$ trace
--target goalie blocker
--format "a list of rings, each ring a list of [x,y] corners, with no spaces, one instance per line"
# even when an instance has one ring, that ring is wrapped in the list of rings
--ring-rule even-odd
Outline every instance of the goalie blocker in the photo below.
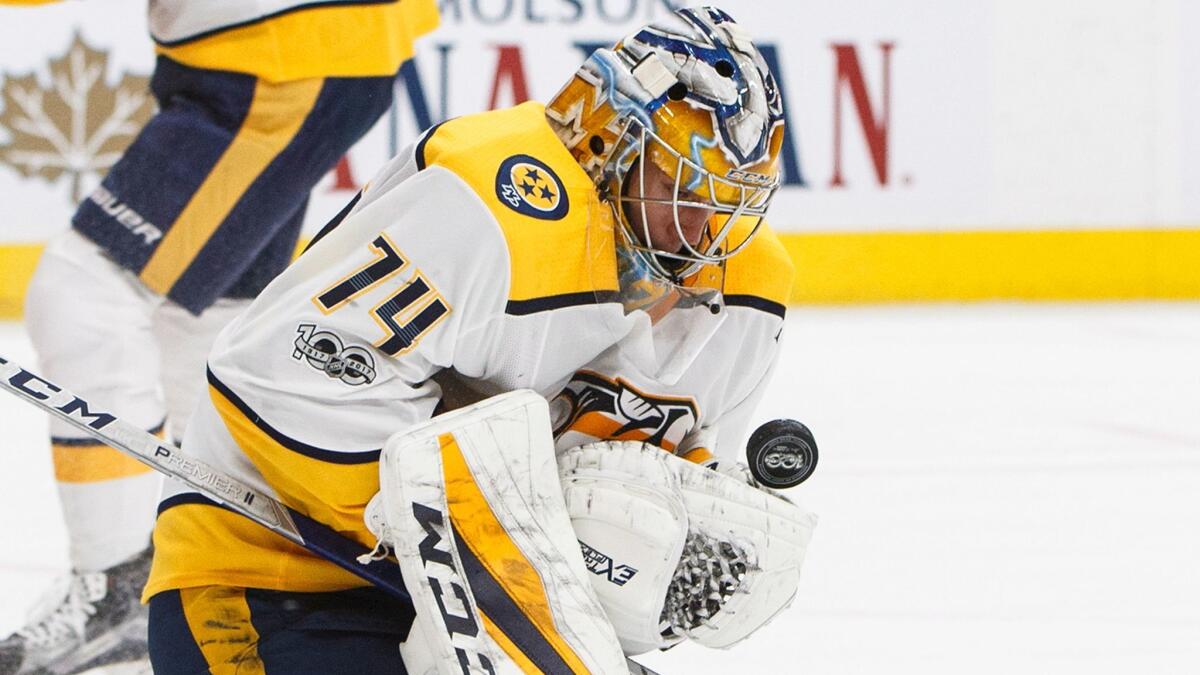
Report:
[[[616,636],[591,586],[559,486],[547,403],[535,393],[521,389],[439,417],[390,438],[380,459],[380,492],[367,511],[367,523],[384,544],[393,548],[418,616],[401,650],[408,673],[440,674],[523,672],[568,673],[626,673],[626,664]]]

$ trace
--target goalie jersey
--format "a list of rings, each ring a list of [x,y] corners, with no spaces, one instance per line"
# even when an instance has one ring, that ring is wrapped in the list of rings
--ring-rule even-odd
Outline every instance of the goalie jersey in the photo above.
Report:
[[[388,436],[452,406],[445,384],[449,375],[480,397],[520,388],[532,389],[549,400],[559,449],[598,439],[642,440],[693,458],[739,452],[748,419],[774,361],[792,277],[791,263],[775,235],[765,230],[720,270],[711,270],[724,302],[673,310],[659,320],[621,303],[613,214],[547,122],[541,104],[528,104],[461,118],[437,126],[383,169],[361,193],[217,340],[209,360],[208,397],[197,409],[184,440],[185,452],[239,478],[369,547],[375,540],[362,523],[364,506],[379,489],[378,458]],[[219,584],[311,593],[363,586],[365,582],[175,482],[167,483],[155,533],[156,556],[145,597],[170,589]]]

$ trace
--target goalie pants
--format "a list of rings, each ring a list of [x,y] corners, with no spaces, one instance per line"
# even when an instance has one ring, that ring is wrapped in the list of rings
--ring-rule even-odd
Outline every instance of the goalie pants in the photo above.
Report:
[[[399,601],[372,587],[327,593],[295,593],[223,586],[210,586],[161,592],[149,601],[149,651],[155,675],[234,674],[328,675],[346,673],[406,674],[398,644],[406,638],[413,617],[411,605]]]

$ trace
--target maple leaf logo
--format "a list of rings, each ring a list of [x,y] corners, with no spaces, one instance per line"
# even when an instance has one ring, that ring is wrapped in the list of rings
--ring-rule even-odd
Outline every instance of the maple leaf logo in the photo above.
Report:
[[[81,201],[81,179],[104,172],[112,166],[155,110],[155,103],[148,89],[148,78],[125,73],[115,87],[109,87],[104,78],[108,63],[108,52],[88,47],[77,31],[66,54],[49,62],[50,86],[44,89],[33,72],[22,77],[7,77],[1,88],[4,107],[0,115],[0,124],[11,133],[11,142],[0,146],[0,160],[28,178],[38,176],[53,183],[65,175],[70,176],[73,201]]]

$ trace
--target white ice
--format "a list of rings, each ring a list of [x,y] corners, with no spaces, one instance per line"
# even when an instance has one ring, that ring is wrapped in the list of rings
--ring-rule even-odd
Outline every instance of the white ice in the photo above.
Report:
[[[790,310],[783,359],[758,417],[796,417],[814,429],[821,453],[816,476],[790,492],[821,516],[795,604],[763,631],[729,651],[717,652],[687,646],[641,659],[669,675],[749,673],[875,674],[1183,674],[1200,672],[1200,303],[1097,305],[954,305]],[[3,459],[0,490],[0,635],[18,626],[26,608],[65,565],[65,546],[41,414],[0,392]],[[0,354],[32,366],[32,350],[19,324],[0,324]]]

